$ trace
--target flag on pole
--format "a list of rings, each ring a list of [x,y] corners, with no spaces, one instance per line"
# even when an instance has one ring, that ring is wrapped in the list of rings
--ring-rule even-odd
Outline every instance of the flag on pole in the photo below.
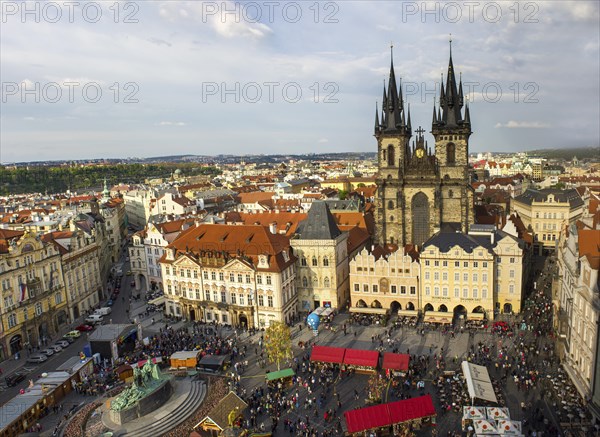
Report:
[[[27,286],[26,283],[21,283],[20,286],[21,293],[19,302],[23,302],[25,299],[26,294],[27,290]]]

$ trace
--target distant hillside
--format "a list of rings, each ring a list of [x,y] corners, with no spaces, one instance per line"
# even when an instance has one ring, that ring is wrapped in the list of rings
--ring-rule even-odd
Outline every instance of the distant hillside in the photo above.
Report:
[[[527,152],[529,156],[533,155],[549,159],[556,159],[571,160],[575,155],[580,160],[587,159],[600,160],[600,147],[575,148],[549,149],[542,149],[529,151]]]

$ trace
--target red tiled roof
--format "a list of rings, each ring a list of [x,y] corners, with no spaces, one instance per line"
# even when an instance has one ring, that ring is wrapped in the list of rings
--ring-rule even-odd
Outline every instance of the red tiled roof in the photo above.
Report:
[[[289,252],[288,262],[284,258],[282,252],[290,248],[289,238],[283,235],[273,234],[265,226],[245,225],[200,224],[184,231],[167,247],[176,249],[177,253],[181,255],[188,253],[198,256],[204,251],[225,253],[231,258],[239,258],[244,257],[249,259],[256,267],[259,255],[269,255],[269,269],[258,269],[266,271],[282,271],[290,264],[294,262],[296,258]],[[161,262],[166,262],[166,255],[162,255]]]

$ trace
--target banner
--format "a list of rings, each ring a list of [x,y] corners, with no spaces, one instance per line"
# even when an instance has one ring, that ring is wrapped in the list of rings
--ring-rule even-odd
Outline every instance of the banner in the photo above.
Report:
[[[19,302],[23,302],[25,299],[27,290],[27,286],[26,283],[22,283],[18,286],[20,286],[20,292],[21,290]]]

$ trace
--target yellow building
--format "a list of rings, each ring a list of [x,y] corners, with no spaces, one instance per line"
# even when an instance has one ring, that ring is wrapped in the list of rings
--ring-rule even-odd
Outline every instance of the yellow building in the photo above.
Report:
[[[418,261],[402,249],[398,249],[397,246],[387,246],[383,248],[379,246],[373,246],[370,251],[364,248],[350,261],[350,283],[351,311],[353,307],[357,312],[365,312],[364,308],[388,310],[393,314],[400,310],[417,310],[419,305],[419,281],[420,267]]]
[[[41,346],[46,344],[60,329],[68,323],[67,303],[63,281],[60,252],[52,244],[46,243],[35,233],[0,229],[0,281],[2,285],[2,300],[0,300],[0,313],[2,328],[2,336],[0,340],[0,359],[5,359],[30,346]]]
[[[427,241],[420,256],[421,270],[421,307],[425,314],[429,311],[448,313],[448,318],[456,321],[457,317],[480,319],[482,314],[489,319],[493,319],[495,313],[502,311],[519,313],[522,296],[522,277],[523,249],[520,240],[502,231],[497,231],[493,225],[472,225],[469,234],[450,232],[440,232]]]
[[[514,198],[511,204],[511,212],[518,213],[526,227],[532,226],[535,240],[542,249],[554,249],[556,242],[563,227],[573,224],[582,217],[585,207],[584,202],[576,189],[563,190],[557,189],[544,189],[540,190],[528,189],[522,194]]]

